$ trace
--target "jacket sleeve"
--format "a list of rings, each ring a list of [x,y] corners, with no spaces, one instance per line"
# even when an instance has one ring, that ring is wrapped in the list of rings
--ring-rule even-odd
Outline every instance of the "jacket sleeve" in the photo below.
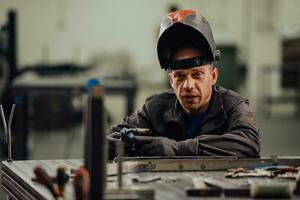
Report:
[[[147,111],[146,104],[144,104],[141,109],[135,111],[131,116],[123,118],[121,122],[121,123],[111,127],[109,133],[118,132],[123,128],[125,127],[128,128],[147,128],[151,130],[152,128],[151,122],[148,116],[149,116]]]
[[[227,115],[227,128],[228,132],[221,134],[216,133],[214,134],[204,134],[193,139],[189,139],[178,143],[178,155],[188,155],[211,156],[227,156],[250,157],[260,157],[260,139],[259,134],[254,122],[253,114],[250,108],[247,100],[241,102],[230,111]]]
[[[131,116],[123,118],[123,119],[120,123],[116,125],[111,127],[108,132],[108,134],[110,134],[116,132],[120,132],[122,128],[126,127],[127,128],[147,128],[151,130],[150,125],[151,127],[150,121],[148,117],[146,106],[145,103],[140,110],[136,110]],[[108,153],[109,160],[113,160],[116,155],[115,143],[109,143],[108,148]],[[131,149],[125,146],[125,155],[128,156],[135,156],[135,153],[131,151]]]

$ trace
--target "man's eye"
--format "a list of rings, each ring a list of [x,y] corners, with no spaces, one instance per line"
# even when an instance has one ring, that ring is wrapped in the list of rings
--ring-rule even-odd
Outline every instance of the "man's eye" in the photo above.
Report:
[[[203,76],[205,74],[201,72],[195,72],[197,73],[193,73],[192,76],[195,78],[199,78]]]
[[[185,78],[185,75],[183,74],[175,74],[175,78],[180,79],[180,80]]]

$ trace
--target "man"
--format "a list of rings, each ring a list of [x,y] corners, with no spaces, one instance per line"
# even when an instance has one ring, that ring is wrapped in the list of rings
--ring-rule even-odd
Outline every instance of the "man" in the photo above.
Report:
[[[110,145],[110,155],[114,157],[114,148],[113,143],[121,138],[127,143],[126,151],[128,155],[149,156],[227,156],[250,157],[259,157],[260,147],[260,138],[254,122],[253,115],[249,105],[249,101],[236,93],[216,85],[218,74],[218,70],[214,65],[221,53],[216,49],[211,29],[209,23],[199,12],[191,10],[182,10],[173,12],[164,17],[161,23],[158,43],[157,47],[160,64],[163,69],[167,70],[170,83],[173,89],[161,93],[148,98],[140,110],[135,111],[130,117],[124,118],[122,122],[116,126],[111,128],[111,132],[108,137]],[[129,141],[124,138],[128,130],[123,128],[125,127],[132,131]]]

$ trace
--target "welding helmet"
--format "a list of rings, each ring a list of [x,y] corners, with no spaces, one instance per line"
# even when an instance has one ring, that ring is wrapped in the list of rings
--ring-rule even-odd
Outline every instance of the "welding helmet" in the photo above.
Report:
[[[157,51],[160,64],[162,69],[168,69],[187,68],[194,67],[206,64],[210,64],[220,59],[220,51],[215,49],[216,48],[211,28],[208,22],[198,11],[190,10],[179,10],[168,14],[163,18],[160,25],[160,29],[157,47]],[[185,46],[191,46],[199,49],[204,52],[204,56],[181,60],[178,61],[172,60],[172,54],[180,48]]]

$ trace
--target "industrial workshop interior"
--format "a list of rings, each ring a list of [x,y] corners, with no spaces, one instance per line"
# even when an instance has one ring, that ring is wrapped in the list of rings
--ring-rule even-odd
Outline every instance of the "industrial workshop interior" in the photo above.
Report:
[[[0,200],[19,200],[70,199],[78,200],[119,199],[154,199],[159,200],[200,199],[252,199],[256,198],[281,199],[300,199],[300,0],[78,0],[0,0],[0,98],[1,108],[0,137],[0,175],[1,179]],[[207,93],[209,101],[201,103]],[[214,106],[221,111],[212,114]],[[193,37],[188,35],[192,32],[199,35]],[[184,133],[180,138],[177,133]]]

